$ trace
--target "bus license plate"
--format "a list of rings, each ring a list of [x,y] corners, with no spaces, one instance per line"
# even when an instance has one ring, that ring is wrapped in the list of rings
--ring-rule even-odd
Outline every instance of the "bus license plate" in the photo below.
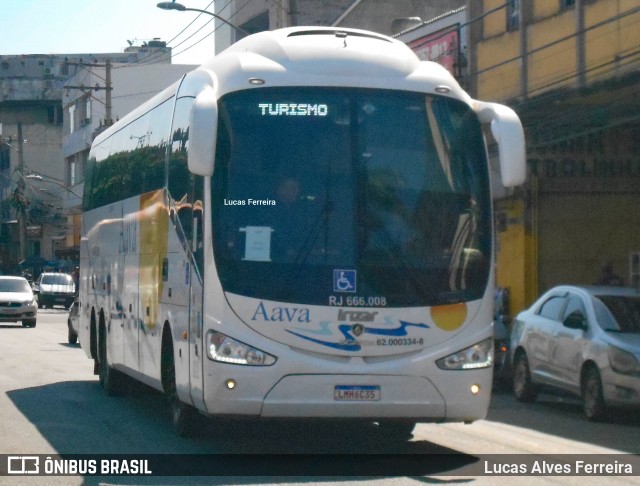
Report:
[[[380,401],[380,386],[356,386],[336,385],[334,391],[334,400],[339,401]]]

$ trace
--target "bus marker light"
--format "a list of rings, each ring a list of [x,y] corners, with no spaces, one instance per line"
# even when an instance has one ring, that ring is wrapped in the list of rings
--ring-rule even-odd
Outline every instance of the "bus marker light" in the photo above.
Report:
[[[229,379],[225,381],[225,385],[229,390],[233,390],[236,386],[237,385],[236,381],[232,379]]]
[[[477,395],[480,391],[480,386],[477,384],[473,384],[470,389],[470,390],[473,395]]]

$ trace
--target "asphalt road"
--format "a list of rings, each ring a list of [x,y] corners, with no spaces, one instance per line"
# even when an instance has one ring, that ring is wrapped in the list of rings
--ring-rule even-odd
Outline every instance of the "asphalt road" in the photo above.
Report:
[[[129,392],[123,397],[106,397],[93,374],[93,365],[79,346],[67,344],[66,311],[57,309],[40,310],[37,327],[30,330],[14,324],[0,324],[0,454],[22,455],[39,454],[87,454],[107,457],[111,454],[129,454],[135,457],[150,454],[216,454],[204,458],[211,467],[235,476],[181,477],[94,477],[68,476],[46,477],[0,477],[0,484],[52,484],[56,485],[103,484],[325,484],[377,484],[443,483],[512,484],[516,478],[491,474],[468,476],[465,467],[476,467],[488,459],[499,465],[562,454],[573,454],[580,458],[595,454],[619,454],[620,461],[640,452],[640,413],[620,413],[605,423],[590,423],[584,418],[578,400],[543,395],[535,404],[518,404],[507,390],[495,391],[488,419],[472,424],[422,424],[417,426],[411,441],[393,445],[382,441],[375,428],[334,426],[283,421],[268,423],[257,422],[220,424],[203,418],[193,436],[185,439],[176,437],[171,430],[164,400],[161,394],[141,385],[131,384]],[[518,484],[640,484],[639,477],[593,477],[528,475],[517,478]],[[188,455],[181,463],[168,463],[164,466],[184,470],[203,460]],[[369,470],[383,477],[369,479]],[[575,456],[562,456],[566,462]]]

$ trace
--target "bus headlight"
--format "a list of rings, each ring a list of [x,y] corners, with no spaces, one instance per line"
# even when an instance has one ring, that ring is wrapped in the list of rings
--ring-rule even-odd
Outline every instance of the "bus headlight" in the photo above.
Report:
[[[233,364],[253,366],[268,366],[276,363],[276,357],[258,349],[243,343],[218,332],[212,331],[208,331],[206,343],[208,357],[215,361]]]
[[[474,345],[447,356],[436,361],[438,367],[445,370],[459,370],[485,368],[489,367],[493,364],[494,356],[494,343],[491,337]]]

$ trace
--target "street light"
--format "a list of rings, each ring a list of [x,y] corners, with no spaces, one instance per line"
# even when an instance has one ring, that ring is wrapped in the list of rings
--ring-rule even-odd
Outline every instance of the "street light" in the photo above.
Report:
[[[225,23],[243,34],[247,36],[251,34],[243,29],[233,24],[227,20],[213,13],[206,10],[197,9],[193,8],[189,8],[179,3],[173,2],[161,2],[157,4],[158,8],[166,10],[189,11],[193,11],[207,14],[212,16]]]

